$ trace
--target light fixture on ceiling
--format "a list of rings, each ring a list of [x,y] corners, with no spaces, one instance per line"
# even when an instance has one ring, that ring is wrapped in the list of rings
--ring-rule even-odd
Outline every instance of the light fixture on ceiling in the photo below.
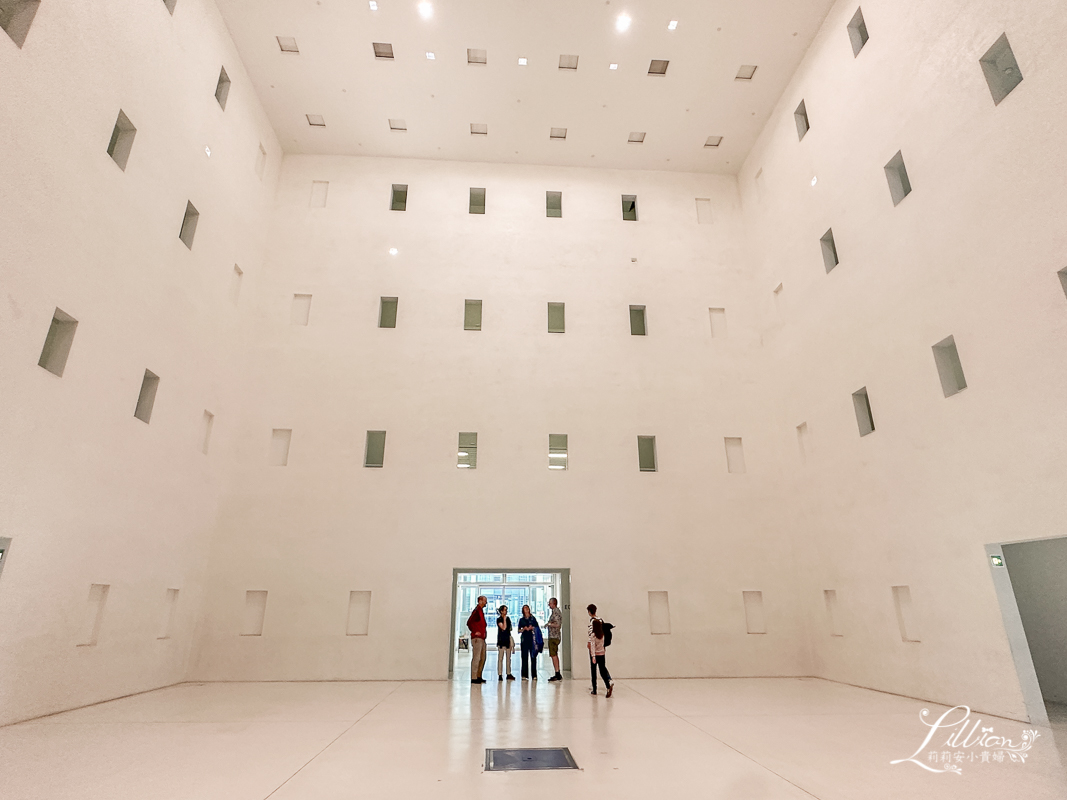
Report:
[[[377,11],[378,9],[378,3],[374,0],[369,0],[369,7],[371,11]]]
[[[209,146],[205,146],[205,152],[208,158],[211,156],[211,151]]]
[[[811,186],[814,186],[813,187],[817,185],[818,180],[817,176],[813,176],[811,180]]]
[[[426,1],[418,3],[418,11],[423,20],[427,20],[432,18],[434,12],[433,5],[429,2],[424,2]]]
[[[612,63],[610,64],[609,65],[609,70],[617,70],[618,68],[618,64],[616,63]]]
[[[390,255],[395,256],[398,254],[398,249],[394,247],[389,249],[389,251],[388,251]]]
[[[528,59],[525,57],[519,57],[518,60],[518,65],[522,66],[526,66],[528,63]]]
[[[435,54],[432,52],[426,52],[426,56],[427,60],[435,60]]]
[[[630,27],[632,21],[630,17],[624,13],[619,15],[616,20],[616,30],[621,33],[627,31]]]
[[[678,20],[671,20],[668,25],[668,30],[674,31],[673,30],[677,29],[678,24]]]

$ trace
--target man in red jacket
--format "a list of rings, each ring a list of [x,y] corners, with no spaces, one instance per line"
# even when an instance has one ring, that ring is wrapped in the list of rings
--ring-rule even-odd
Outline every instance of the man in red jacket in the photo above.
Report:
[[[483,596],[478,596],[476,605],[466,623],[470,633],[472,657],[471,668],[472,684],[482,684],[487,682],[481,677],[486,658],[486,646],[487,624],[483,609],[487,604],[487,598]]]

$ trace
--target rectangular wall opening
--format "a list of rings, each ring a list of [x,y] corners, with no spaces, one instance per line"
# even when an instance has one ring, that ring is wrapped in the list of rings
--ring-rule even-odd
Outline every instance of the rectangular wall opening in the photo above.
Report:
[[[548,314],[548,333],[565,333],[565,303],[559,302],[549,302],[547,306]]]
[[[368,468],[382,468],[384,465],[384,459],[386,431],[367,431],[366,436],[365,457],[364,466]]]
[[[646,306],[638,306],[630,305],[629,310],[631,335],[638,336],[643,336],[647,335],[647,331]]]
[[[262,144],[260,142],[256,159],[255,171],[258,179],[262,181],[267,161],[267,152]]]
[[[230,90],[231,82],[223,66],[220,71],[215,94],[216,100],[222,109],[225,110],[229,91]]]
[[[173,15],[177,0],[163,0],[165,6],[170,14]]]
[[[657,457],[655,436],[638,436],[639,471],[644,472],[657,472]]]
[[[91,584],[81,634],[78,642],[79,646],[95,646],[98,642],[103,620],[110,585],[98,584]]]
[[[178,589],[171,588],[167,590],[160,626],[157,639],[162,640],[172,638],[176,619],[177,605],[179,593]]]
[[[564,470],[568,469],[569,456],[568,449],[568,434],[549,434],[548,453],[548,468],[554,470]]]
[[[136,133],[136,129],[124,112],[120,108],[107,150],[108,154],[121,169],[125,171]]]
[[[200,449],[203,454],[207,455],[209,451],[211,437],[215,415],[205,409],[202,416],[200,432]]]
[[[949,336],[932,347],[935,362],[940,379],[944,395],[946,398],[958,393],[967,387],[956,345],[953,336]]]
[[[187,205],[179,235],[180,240],[191,250],[192,248],[199,217],[199,213],[192,203],[187,201]]]
[[[241,632],[241,636],[262,636],[265,618],[265,613],[268,592],[261,590],[247,590]]]
[[[234,306],[238,305],[242,284],[243,272],[237,264],[235,263],[231,277],[230,288],[230,299]]]
[[[727,327],[725,309],[721,308],[710,308],[709,313],[712,338],[721,339],[727,338]]]
[[[40,4],[40,0],[3,0],[0,4],[0,25],[16,45],[21,49],[26,39]]]
[[[404,184],[392,184],[391,193],[390,210],[395,211],[406,211],[406,207],[408,190],[408,185]]]
[[[820,239],[821,251],[823,256],[824,266],[827,273],[833,270],[839,263],[835,240],[831,227]]]
[[[806,104],[803,99],[794,112],[794,117],[799,140],[802,141],[806,134],[810,129],[810,125],[806,108]]]
[[[307,326],[309,323],[310,310],[312,301],[312,294],[294,294],[291,306],[291,324],[297,326]]]
[[[909,585],[892,586],[892,591],[897,621],[902,641],[907,642],[921,642],[920,638]]]
[[[854,54],[854,57],[858,56],[869,38],[867,29],[861,8],[859,7],[846,28],[848,32]]]
[[[398,304],[398,298],[394,297],[380,297],[379,328],[387,328],[391,329],[396,327]]]
[[[910,182],[901,152],[899,150],[890,161],[885,165],[884,169],[893,201],[894,206],[898,205],[912,190]]]
[[[712,207],[710,198],[696,198],[695,201],[697,216],[697,223],[703,225],[708,225],[712,224]]]
[[[766,634],[767,630],[765,620],[763,599],[761,591],[743,591],[743,601],[746,623],[747,634]]]
[[[482,324],[482,301],[467,299],[464,306],[464,330],[480,331]]]
[[[60,377],[63,375],[78,323],[75,319],[56,307],[39,360],[39,366]]]
[[[746,472],[746,467],[742,442],[740,437],[736,438],[724,437],[728,473],[741,474]]]
[[[2,574],[4,566],[6,562],[12,541],[10,537],[0,537],[0,574]]]
[[[368,636],[372,593],[368,591],[350,591],[346,631],[346,636]]]
[[[994,101],[995,105],[999,105],[1023,79],[1022,73],[1005,33],[1001,35],[988,51],[980,58],[980,65]]]
[[[637,221],[637,199],[636,195],[622,195],[622,216],[624,221]]]
[[[859,390],[854,392],[852,396],[859,434],[862,437],[872,433],[875,429],[868,393],[865,386]]]
[[[309,205],[312,208],[325,208],[327,204],[329,181],[313,181]]]
[[[666,635],[671,633],[669,604],[668,591],[649,591],[648,595],[650,630],[651,635]]]
[[[269,465],[274,466],[283,467],[287,466],[292,436],[292,429],[273,429],[269,457]]]
[[[471,187],[469,198],[469,214],[485,214],[486,202],[486,188]]]
[[[805,422],[797,426],[796,431],[799,451],[802,462],[806,463],[811,456],[811,436],[808,424]]]
[[[464,469],[477,469],[477,432],[460,432],[458,436],[457,468]]]
[[[1056,273],[1060,281],[1063,292],[1067,297],[1067,266]]]
[[[839,625],[839,617],[837,609],[837,594],[836,590],[828,589],[824,591],[824,600],[826,612],[827,626],[832,637],[840,637],[842,634]]]
[[[477,49],[469,48],[467,51],[467,62],[470,64],[487,64],[487,51],[483,49]]]
[[[562,191],[546,191],[546,216],[553,218],[562,218]]]
[[[150,422],[160,378],[146,368],[143,378],[134,415],[138,419],[146,423]]]

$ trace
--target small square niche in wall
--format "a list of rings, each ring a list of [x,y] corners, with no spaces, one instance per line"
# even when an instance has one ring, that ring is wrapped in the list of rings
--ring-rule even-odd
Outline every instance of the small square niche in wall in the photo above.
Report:
[[[380,297],[379,328],[383,328],[396,329],[398,302],[398,297]]]
[[[1023,81],[1023,75],[1005,33],[1001,35],[988,51],[980,59],[981,66],[995,104],[998,105],[1010,92]]]
[[[758,67],[754,65],[744,65],[739,68],[734,80],[750,81],[753,79]]]
[[[397,119],[391,118],[387,120],[391,131],[407,131],[406,121],[402,119]]]
[[[306,116],[309,126],[325,128],[326,124],[322,115],[314,114],[307,114]]]
[[[295,326],[308,326],[312,298],[312,294],[294,294],[291,307],[291,324]]]
[[[482,326],[482,301],[478,300],[466,299],[464,306],[464,330],[480,331]]]
[[[728,335],[725,308],[709,308],[710,324],[712,338],[721,339],[726,339]]]
[[[0,25],[20,50],[23,46],[40,4],[40,0],[1,0],[0,5]]]
[[[548,333],[565,333],[565,303],[561,302],[548,302]]]
[[[325,208],[327,204],[327,200],[329,184],[329,181],[313,181],[309,205],[312,208]]]
[[[824,262],[824,266],[827,274],[840,264],[833,232],[831,227],[820,239],[821,250]]]
[[[56,307],[39,360],[39,366],[59,377],[62,377],[72,344],[78,323],[75,319]]]
[[[390,210],[395,211],[406,211],[406,207],[408,190],[408,185],[404,184],[393,184],[391,188],[391,197]]]
[[[636,195],[622,195],[622,216],[624,221],[638,221],[637,206],[637,199]]]
[[[857,57],[869,38],[867,29],[861,8],[857,8],[857,10],[847,27],[847,28],[855,58]]]
[[[967,387],[956,345],[952,335],[933,345],[932,349],[944,395],[947,398],[960,392]]]
[[[546,191],[546,217],[558,218],[562,218],[562,192],[558,191]]]
[[[479,214],[484,215],[486,207],[486,189],[479,187],[471,187],[469,191],[469,214]]]
[[[146,423],[150,422],[160,378],[146,368],[134,413],[134,417]]]
[[[723,140],[723,136],[708,136],[703,147],[708,148],[718,148],[721,144]]]
[[[272,435],[269,456],[269,465],[283,467],[287,466],[291,443],[292,435],[292,429],[272,429]]]
[[[487,64],[487,51],[483,49],[467,49],[467,60],[468,64],[478,64],[483,65]]]
[[[292,37],[280,37],[276,37],[281,52],[296,54],[299,54],[299,50],[296,39]]]
[[[471,135],[478,135],[487,136],[488,131],[487,128],[487,123],[470,123],[470,131]]]
[[[638,436],[639,471],[644,472],[657,472],[657,467],[656,436]]]
[[[560,55],[559,60],[559,70],[577,70],[579,57],[576,55]]]
[[[742,474],[746,472],[746,466],[742,441],[740,437],[735,438],[725,437],[724,439],[728,473],[735,474]]]
[[[569,461],[568,442],[568,434],[549,434],[548,468],[554,470],[567,470]]]
[[[477,432],[460,432],[458,436],[457,468],[464,469],[477,469]]]
[[[567,136],[567,128],[558,128],[554,127],[550,129],[550,139],[555,140],[565,140]]]
[[[384,465],[384,456],[386,435],[386,431],[367,431],[366,436],[365,459],[364,466],[368,468],[382,468]]]
[[[220,72],[215,93],[216,100],[222,109],[225,110],[229,91],[230,90],[231,82],[223,66]]]
[[[852,396],[859,434],[862,437],[866,436],[874,431],[875,427],[867,389],[864,387],[854,392]]]
[[[1067,266],[1056,273],[1060,281],[1063,292],[1067,297]]]
[[[631,335],[636,336],[643,336],[647,335],[646,313],[646,307],[631,305],[629,308]]]
[[[886,164],[884,168],[894,205],[898,205],[907,196],[911,193],[912,189],[901,152],[899,150],[890,161]]]
[[[645,139],[646,132],[630,132],[628,139],[628,143],[643,143]]]
[[[392,43],[380,43],[374,42],[372,45],[375,58],[382,60],[394,60],[394,55]]]
[[[669,60],[662,60],[654,59],[651,60],[648,72],[649,75],[666,75],[669,64]]]
[[[177,1],[178,0],[162,0],[169,13],[173,15]]]
[[[810,125],[806,108],[806,102],[802,100],[795,111],[794,116],[799,140],[802,141],[806,134],[810,129]]]
[[[187,206],[180,231],[179,236],[180,240],[185,244],[188,249],[192,249],[199,218],[199,213],[192,203],[187,201]]]
[[[107,152],[121,170],[125,171],[136,133],[136,129],[124,112],[120,109],[108,146]]]

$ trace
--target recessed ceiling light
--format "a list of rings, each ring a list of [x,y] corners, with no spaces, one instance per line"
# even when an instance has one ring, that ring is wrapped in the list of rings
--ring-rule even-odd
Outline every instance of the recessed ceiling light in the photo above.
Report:
[[[628,30],[632,21],[628,15],[624,14],[620,14],[616,20],[616,30],[619,32],[624,32]]]
[[[426,52],[426,56],[427,60],[435,60],[435,54],[432,52]]]
[[[706,140],[704,147],[708,147],[712,148],[719,147],[723,139],[723,136],[709,136]]]
[[[434,10],[432,3],[423,1],[418,4],[418,9],[420,16],[424,19],[429,19],[433,17]]]
[[[567,128],[550,128],[550,139],[565,139],[567,135]]]
[[[394,57],[393,48],[390,43],[376,43],[372,43],[375,56],[374,58],[392,60]]]
[[[665,75],[670,61],[653,59],[650,63],[648,74],[653,75]]]
[[[758,66],[750,65],[744,65],[739,68],[739,70],[735,78],[737,80],[752,80]]]
[[[394,247],[389,249],[389,251],[388,251],[390,255],[395,256],[398,254],[398,249]]]
[[[609,64],[609,69],[612,70],[617,70],[618,68],[618,64],[616,63],[613,63]]]
[[[518,65],[522,66],[526,66],[528,63],[528,59],[525,57],[519,57],[518,60]]]
[[[205,152],[208,158],[209,157],[211,156],[210,146],[205,146]]]
[[[369,7],[371,11],[377,11],[378,9],[378,5],[376,1],[377,0],[369,0]]]
[[[470,131],[472,135],[487,135],[487,124],[483,123],[470,123]]]
[[[276,37],[277,41],[282,52],[299,53],[297,42],[294,37]]]
[[[392,119],[391,117],[388,121],[391,130],[398,131],[407,131],[406,121],[402,119]]]
[[[310,126],[319,127],[325,127],[325,123],[324,119],[322,115],[312,114],[307,114],[306,116]]]
[[[646,134],[645,132],[632,132],[629,134],[628,143],[643,143],[645,138]]]
[[[672,31],[676,29],[678,25],[678,21],[676,20],[671,20],[668,25],[668,30],[672,30]]]
[[[813,187],[817,185],[818,180],[817,176],[813,176],[811,180],[811,184]]]

